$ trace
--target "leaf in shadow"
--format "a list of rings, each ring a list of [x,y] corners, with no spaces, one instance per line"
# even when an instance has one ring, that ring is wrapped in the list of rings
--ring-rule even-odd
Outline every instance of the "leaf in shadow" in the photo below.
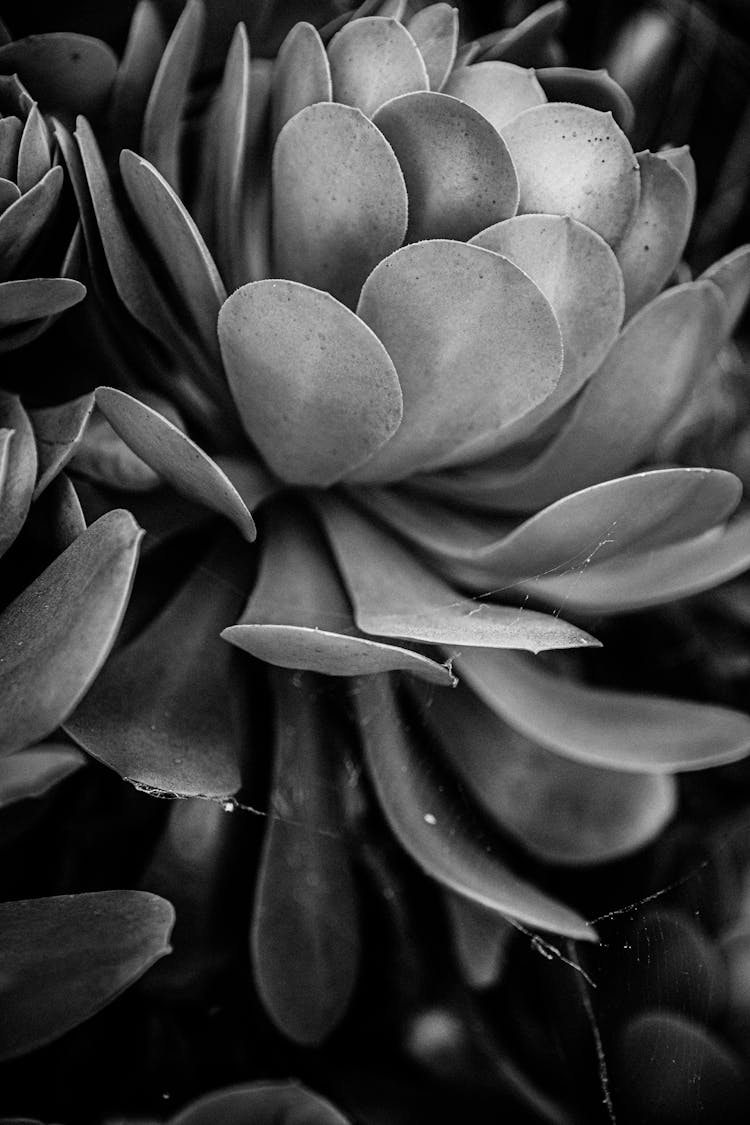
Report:
[[[328,1102],[307,1089],[294,1083],[278,1082],[260,1082],[242,1086],[236,1086],[208,1094],[185,1108],[175,1117],[170,1119],[169,1125],[246,1125],[250,1121],[255,1125],[348,1125],[347,1120]]]

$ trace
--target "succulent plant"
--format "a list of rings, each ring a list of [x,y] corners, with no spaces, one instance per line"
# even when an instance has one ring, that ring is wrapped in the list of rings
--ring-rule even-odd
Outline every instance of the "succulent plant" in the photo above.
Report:
[[[663,464],[664,434],[684,420],[739,318],[750,288],[749,248],[737,250],[691,281],[681,263],[695,205],[695,171],[687,148],[633,153],[630,100],[607,75],[551,65],[563,4],[550,3],[513,29],[461,46],[455,9],[439,2],[408,16],[401,2],[369,3],[324,29],[298,23],[272,62],[253,58],[240,24],[215,91],[193,87],[205,17],[200,0],[190,0],[166,44],[149,0],[141,2],[99,123],[57,115],[51,127],[81,215],[92,351],[107,382],[90,398],[43,412],[59,462],[94,481],[91,511],[116,494],[152,531],[152,557],[167,549],[177,578],[166,599],[138,579],[121,641],[104,663],[130,586],[104,564],[98,586],[106,626],[86,632],[92,598],[71,594],[67,567],[101,556],[128,524],[128,576],[135,561],[132,517],[103,514],[18,599],[57,596],[63,623],[45,642],[22,666],[28,700],[42,697],[48,667],[58,695],[35,729],[27,709],[2,709],[9,749],[22,751],[62,726],[68,738],[147,794],[180,797],[140,886],[174,901],[187,920],[172,965],[176,992],[202,974],[210,957],[189,958],[209,934],[212,879],[223,863],[227,814],[247,808],[271,729],[272,786],[253,907],[251,943],[254,984],[273,1023],[293,1043],[322,1042],[347,1012],[359,971],[361,926],[354,874],[373,797],[402,849],[441,887],[460,965],[472,987],[497,980],[509,927],[592,943],[598,934],[584,912],[554,892],[555,872],[623,859],[655,840],[676,812],[676,774],[739,761],[750,751],[750,718],[739,710],[597,684],[595,632],[613,615],[656,606],[714,587],[750,567],[750,533],[737,476],[723,469]],[[147,932],[163,953],[166,914]],[[12,648],[16,603],[5,610]],[[5,694],[15,700],[15,664]]]

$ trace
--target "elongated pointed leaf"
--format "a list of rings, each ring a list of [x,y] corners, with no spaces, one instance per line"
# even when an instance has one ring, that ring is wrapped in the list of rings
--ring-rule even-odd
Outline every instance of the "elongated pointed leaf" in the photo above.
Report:
[[[562,599],[571,611],[599,614],[626,612],[665,603],[709,589],[733,578],[750,568],[750,519],[743,514],[721,529],[716,529],[687,542],[640,554],[635,553],[583,571],[575,570],[568,574],[540,579],[528,584],[528,589],[548,604],[559,605]]]
[[[450,798],[450,786],[440,784],[432,768],[422,761],[397,706],[391,683],[384,677],[372,677],[359,681],[354,695],[363,737],[366,762],[383,812],[397,840],[425,872],[445,887],[489,909],[533,928],[560,933],[579,940],[596,941],[596,931],[571,909],[558,902],[514,874],[466,823],[465,815]]]
[[[424,720],[473,798],[492,820],[536,857],[551,864],[576,865],[608,862],[629,854],[650,843],[672,817],[676,807],[675,780],[659,772],[618,772],[571,760],[536,744],[503,721],[463,686],[451,695],[448,707],[438,696],[423,701]]]
[[[218,637],[223,626],[237,617],[242,603],[241,563],[226,542],[198,566],[171,602],[133,641],[114,653],[86,698],[64,726],[79,745],[128,780],[157,790],[184,796],[227,797],[239,789],[241,760],[247,745],[244,718],[245,683],[237,654]]]
[[[456,56],[459,28],[457,11],[452,5],[445,3],[436,3],[421,9],[414,14],[407,24],[407,29],[416,43],[424,60],[429,80],[429,89],[436,91],[440,91],[449,75]]]
[[[334,36],[327,48],[334,101],[359,108],[367,117],[372,117],[383,104],[391,99],[407,93],[429,90],[429,79],[423,58],[414,40],[405,27],[395,19],[375,16],[351,21]]]
[[[415,242],[425,239],[450,238],[465,240],[491,224],[516,214],[519,198],[516,171],[505,143],[490,123],[472,107],[444,93],[424,92],[401,95],[385,103],[375,115],[374,121],[393,149],[403,172],[409,201],[408,241]]]
[[[403,175],[392,149],[379,130],[358,109],[331,103],[320,103],[303,109],[283,127],[276,144],[273,160],[273,222],[274,270],[278,276],[324,289],[350,307],[355,304],[363,282],[379,261],[402,244],[407,227],[407,198]]]
[[[347,1121],[330,1103],[303,1087],[290,1083],[255,1083],[244,1086],[238,1086],[208,1094],[188,1106],[170,1121],[169,1125],[245,1125],[250,1120],[256,1125],[296,1125],[303,1122],[307,1125],[348,1125]]]
[[[436,562],[441,571],[479,589],[495,588],[560,571],[569,572],[592,561],[595,565],[634,549],[641,553],[672,542],[685,541],[723,522],[734,510],[742,497],[742,484],[733,474],[711,469],[666,469],[634,474],[572,493],[517,525],[492,516],[458,512],[429,498],[404,495],[395,490],[370,490],[362,496],[366,505]]]
[[[508,445],[532,432],[575,394],[606,357],[621,327],[624,311],[624,291],[622,275],[615,255],[606,242],[586,226],[567,216],[524,215],[512,218],[481,232],[471,240],[472,244],[500,253],[528,274],[551,304],[561,330],[563,345],[563,369],[558,385],[548,398],[508,431]]]
[[[550,395],[558,382],[562,363],[561,333],[547,299],[524,273],[500,255],[458,242],[438,240],[405,247],[380,264],[371,274],[362,291],[357,313],[382,341],[395,366],[403,392],[405,416],[392,439],[349,478],[367,482],[394,481],[468,451],[495,441],[497,434]]]
[[[507,62],[491,61],[477,63],[454,71],[445,84],[444,92],[465,102],[482,114],[499,132],[513,118],[528,108],[546,103],[547,99],[533,72]]]
[[[0,181],[0,213],[6,210],[11,204],[16,202],[20,198],[21,193],[17,185],[8,179],[2,178]]]
[[[130,592],[141,533],[130,513],[119,510],[104,515],[73,542],[47,569],[0,614],[0,644],[5,655],[0,672],[0,746],[5,754],[44,738],[67,717],[90,686],[106,658],[116,636]]]
[[[220,310],[218,333],[227,376],[244,427],[272,470],[285,481],[328,486],[359,464],[391,437],[401,421],[402,397],[398,377],[385,348],[366,324],[327,293],[291,281],[262,281],[247,285],[234,292]]]
[[[304,669],[328,675],[351,676],[400,669],[443,685],[455,682],[449,668],[409,649],[372,640],[356,627],[350,606],[328,548],[312,518],[299,506],[276,507],[267,515],[264,527],[264,547],[256,585],[239,623],[224,630],[221,637],[254,656],[279,667]]]
[[[249,280],[243,253],[241,234],[249,191],[247,182],[250,134],[250,103],[252,96],[250,49],[244,24],[239,24],[236,29],[227,56],[222,82],[214,109],[216,125],[216,146],[215,193],[212,200],[215,213],[215,232],[217,260],[222,269],[228,286],[234,288]],[[212,337],[215,345],[215,318],[214,314]]]
[[[359,962],[359,936],[354,882],[337,790],[338,756],[312,677],[293,678],[288,674],[276,673],[273,677],[276,735],[269,821],[264,838],[255,902],[251,941],[254,976],[262,1000],[273,1021],[288,1038],[307,1045],[321,1043],[340,1021],[351,999]]]
[[[638,204],[639,192],[638,165],[629,142],[610,114],[568,103],[551,103],[525,110],[503,128],[503,136],[516,168],[520,189],[519,213],[539,212],[570,215],[598,233],[612,246],[624,235]]]
[[[710,282],[702,281],[670,288],[638,312],[626,326],[597,372],[587,383],[572,412],[558,434],[531,465],[509,473],[489,471],[494,504],[530,511],[580,488],[622,474],[646,456],[664,425],[688,396],[696,380],[706,371],[722,342],[725,311],[722,300]]]
[[[0,74],[17,74],[25,87],[39,93],[42,112],[70,120],[77,112],[96,118],[103,110],[115,79],[117,68],[117,59],[112,49],[99,39],[70,32],[53,32],[32,35],[0,47]]]
[[[329,495],[318,504],[333,551],[351,597],[356,623],[364,632],[378,636],[407,638],[436,643],[524,649],[537,652],[544,649],[588,646],[597,643],[592,637],[558,618],[484,602],[475,602],[461,596],[394,539],[348,505]]]
[[[85,757],[74,747],[60,743],[49,743],[17,752],[0,760],[0,809],[17,802],[43,796],[52,788],[87,763]]]
[[[536,71],[536,77],[550,102],[576,103],[604,112],[611,112],[617,124],[627,135],[634,125],[635,110],[628,94],[604,69],[594,70],[563,66],[541,68]]]
[[[0,329],[29,321],[59,314],[82,300],[86,293],[85,286],[76,280],[65,278],[34,278],[0,282]]]
[[[745,309],[750,293],[750,244],[738,248],[716,262],[701,275],[701,279],[711,281],[721,289],[728,306],[728,313],[725,325],[725,335],[730,336],[737,325]]]
[[[330,69],[324,45],[317,30],[308,22],[299,22],[291,29],[281,46],[275,61],[272,88],[272,112],[271,135],[274,142],[283,127],[296,113],[310,105],[333,100]]]
[[[15,114],[11,114],[0,119],[0,175],[5,181],[15,183],[18,158],[18,150],[23,129],[23,124],[20,118]]]
[[[48,131],[43,118],[35,103],[27,117],[19,145],[16,181],[22,194],[27,192],[39,182],[51,168],[51,156]]]
[[[572,760],[612,770],[663,773],[705,768],[743,759],[750,751],[750,718],[732,709],[655,696],[613,691],[577,683],[550,672],[539,663],[516,655],[478,650],[465,650],[456,659],[464,679],[493,711],[537,743]]]
[[[180,173],[179,150],[190,82],[198,59],[206,13],[201,0],[188,0],[165,49],[151,89],[145,111],[141,143],[142,154],[157,168],[176,191],[180,192]]]
[[[680,260],[688,237],[693,215],[693,202],[688,185],[681,173],[659,154],[639,153],[637,157],[640,170],[641,190],[638,208],[631,224],[617,247],[617,258],[623,273],[626,297],[626,320],[658,294],[673,272]]]
[[[115,150],[139,147],[143,120],[149,96],[166,44],[166,38],[162,29],[159,13],[153,0],[139,0],[133,12],[124,53],[118,69],[114,84],[109,112],[110,130],[115,141]]]
[[[30,418],[36,443],[38,460],[36,485],[33,495],[34,501],[66,465],[74,454],[82,438],[94,405],[93,395],[89,394],[60,405],[31,411]]]
[[[9,276],[35,241],[56,207],[64,181],[64,174],[61,167],[55,166],[30,190],[9,206],[0,216],[0,280]]]
[[[232,520],[246,539],[252,541],[256,535],[253,519],[233,485],[216,464],[183,432],[157,411],[122,391],[113,388],[99,387],[96,392],[97,405],[114,429],[137,455],[178,492]]]
[[[2,464],[4,469],[0,474],[0,556],[8,549],[23,527],[31,503],[37,471],[37,455],[32,425],[18,397],[0,391],[0,429],[4,432]]]
[[[0,945],[3,950],[3,976],[0,985],[0,995],[6,1015],[0,1033],[0,1058],[13,1058],[51,1042],[97,1013],[146,972],[155,961],[170,952],[169,939],[175,915],[168,901],[139,891],[116,890],[2,903],[0,907]]]
[[[147,234],[164,264],[208,352],[218,363],[219,359],[216,325],[219,310],[226,297],[226,291],[215,264],[195,223],[181,201],[161,174],[145,160],[126,149],[120,156],[120,168],[124,184],[131,202]]]

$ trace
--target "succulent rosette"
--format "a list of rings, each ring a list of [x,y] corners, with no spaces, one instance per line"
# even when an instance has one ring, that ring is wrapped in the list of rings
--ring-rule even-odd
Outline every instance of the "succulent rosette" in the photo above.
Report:
[[[90,315],[112,385],[95,392],[99,416],[163,484],[236,525],[211,541],[170,602],[117,650],[65,727],[81,747],[143,789],[237,804],[253,722],[270,696],[274,738],[272,792],[251,926],[257,990],[277,1027],[298,1043],[318,1043],[342,1018],[356,981],[359,938],[350,841],[361,752],[377,801],[401,846],[449,894],[458,934],[472,930],[477,909],[532,929],[593,942],[596,928],[553,894],[547,870],[619,859],[653,840],[676,811],[675,773],[736,761],[750,750],[750,720],[737,710],[587,685],[592,620],[665,602],[721,583],[750,565],[750,531],[737,478],[725,470],[654,465],[652,453],[725,344],[748,293],[748,250],[737,251],[695,280],[675,282],[695,203],[694,172],[687,149],[634,153],[626,136],[632,107],[606,74],[555,67],[529,71],[530,54],[547,61],[564,6],[550,3],[515,29],[460,47],[455,9],[436,3],[407,18],[402,3],[370,3],[319,32],[305,22],[293,28],[273,62],[252,59],[242,25],[233,38],[222,80],[208,104],[191,87],[205,19],[201,3],[190,0],[162,53],[149,3],[140,4],[114,89],[129,92],[131,144],[112,171],[104,160],[127,131],[115,113],[100,145],[86,120],[54,130],[80,206],[92,291]],[[202,836],[209,868],[221,841],[208,827]],[[173,404],[170,418],[148,402],[155,391]],[[564,663],[530,654],[575,649]]]

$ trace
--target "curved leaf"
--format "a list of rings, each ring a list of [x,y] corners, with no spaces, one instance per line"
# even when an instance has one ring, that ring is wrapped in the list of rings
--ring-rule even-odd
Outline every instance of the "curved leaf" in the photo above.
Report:
[[[435,643],[523,649],[536,652],[552,648],[580,647],[599,644],[592,637],[557,617],[550,617],[530,611],[470,600],[459,594],[394,539],[340,500],[328,494],[317,502],[335,556],[351,598],[356,623],[364,632],[378,636],[407,638]]]
[[[17,74],[24,86],[41,94],[40,100],[42,111],[70,121],[79,113],[93,117],[98,116],[104,109],[116,76],[117,59],[112,49],[99,39],[70,32],[54,32],[32,35],[0,47],[0,74]]]
[[[329,102],[333,99],[330,68],[324,45],[318,32],[312,24],[301,21],[292,27],[279,49],[275,62],[272,82],[271,137],[274,143],[284,125],[302,109],[319,102]]]
[[[7,1015],[0,1031],[0,1058],[13,1058],[55,1040],[100,1011],[147,971],[159,958],[170,952],[169,937],[175,919],[171,905],[157,896],[138,891],[116,890],[2,903],[0,907],[0,946],[3,950],[3,975],[0,984],[0,997]]]
[[[463,101],[481,113],[499,132],[513,118],[528,108],[546,103],[547,99],[533,71],[506,62],[486,61],[455,69],[447,80],[443,89],[445,93]]]
[[[515,214],[518,203],[518,183],[514,166],[505,143],[488,121],[472,107],[443,93],[418,92],[400,96],[385,103],[375,115],[374,122],[394,150],[404,176],[409,203],[408,241],[441,238],[467,239],[487,226]]]
[[[0,556],[5,553],[21,531],[29,511],[37,472],[37,453],[32,426],[28,416],[17,396],[0,391],[0,432],[4,433],[2,461],[0,476],[0,497],[2,504],[0,511]]]
[[[278,276],[326,290],[345,304],[353,305],[368,274],[379,261],[402,244],[407,227],[407,196],[402,173],[394,153],[380,131],[357,109],[332,103],[318,103],[302,110],[284,126],[277,140],[273,160],[273,226],[274,268]]]
[[[321,1043],[340,1021],[349,1004],[356,981],[360,943],[354,880],[337,787],[339,764],[335,737],[331,739],[330,720],[322,709],[313,678],[276,673],[272,677],[276,735],[268,827],[265,832],[255,897],[251,942],[254,977],[262,1002],[277,1027],[291,1040],[307,1045]]]
[[[8,278],[39,235],[55,209],[63,186],[64,172],[60,166],[54,166],[37,184],[8,207],[0,216],[0,279]]]
[[[212,198],[215,221],[216,254],[228,286],[235,287],[249,280],[241,238],[248,198],[251,194],[248,183],[248,163],[258,155],[251,152],[252,131],[251,101],[258,102],[252,84],[250,50],[244,24],[237,24],[228,53],[221,85],[214,108],[215,115],[216,149],[215,183]],[[212,339],[215,345],[215,315],[212,330]]]
[[[357,313],[382,341],[396,368],[404,396],[404,416],[397,433],[360,470],[349,474],[350,479],[367,482],[399,480],[417,471],[461,457],[496,441],[498,432],[544,400],[557,386],[563,352],[558,324],[546,298],[519,268],[495,253],[457,242],[441,240],[406,246],[381,263],[366,280]]]
[[[50,743],[23,750],[0,759],[0,809],[17,802],[42,796],[61,781],[86,764],[85,756],[73,746]]]
[[[708,768],[745,758],[750,750],[750,718],[733,709],[655,696],[614,691],[577,683],[548,671],[544,666],[515,654],[464,649],[455,659],[465,680],[493,711],[536,743],[572,760],[610,770],[663,773]]]
[[[41,180],[51,167],[51,157],[49,135],[44,119],[39,111],[38,106],[34,103],[27,117],[19,143],[16,182],[22,194],[27,192]]]
[[[407,29],[417,45],[423,58],[428,76],[430,89],[439,91],[450,74],[456,55],[459,29],[458,12],[453,6],[447,3],[435,3],[419,10],[412,16],[407,25]]]
[[[623,273],[626,297],[626,319],[659,293],[679,263],[689,234],[693,212],[693,203],[688,185],[682,174],[660,155],[646,152],[637,154],[641,180],[641,190],[638,208],[631,224],[617,247],[617,258]]]
[[[351,21],[336,34],[328,45],[327,51],[331,74],[333,98],[336,102],[356,107],[370,118],[384,103],[397,96],[413,92],[429,90],[429,80],[424,60],[414,40],[405,27],[395,19],[374,16]]]
[[[548,99],[553,102],[577,103],[604,112],[611,112],[617,125],[627,134],[631,131],[635,118],[635,110],[628,94],[604,69],[594,70],[562,66],[537,69],[536,76]]]
[[[126,46],[115,79],[109,111],[109,121],[110,131],[115,141],[115,151],[129,147],[138,148],[140,141],[141,129],[150,91],[157,73],[166,43],[157,8],[153,0],[138,0],[131,19]]]
[[[139,400],[115,388],[99,387],[96,392],[97,405],[114,429],[133,451],[179,493],[229,518],[248,541],[254,540],[256,533],[253,519],[233,485],[212,459],[207,456],[186,434],[158,412]]]
[[[36,486],[33,495],[34,501],[68,463],[75,452],[82,438],[94,406],[94,396],[89,394],[62,404],[31,411],[29,416],[34,433],[38,458]]]
[[[512,157],[518,176],[520,191],[519,213],[539,212],[570,215],[598,233],[611,245],[615,245],[623,235],[637,208],[639,195],[639,176],[638,165],[629,142],[610,114],[568,103],[555,102],[531,108],[518,115],[503,128],[503,137]]]
[[[250,1120],[257,1125],[348,1125],[347,1121],[331,1104],[305,1088],[292,1083],[278,1082],[274,1083],[256,1083],[228,1088],[207,1095],[192,1103],[170,1120],[169,1125],[245,1125]]]
[[[132,783],[181,796],[228,797],[240,787],[240,764],[247,745],[243,711],[246,687],[236,653],[218,638],[223,626],[238,615],[243,593],[236,586],[246,562],[220,543],[210,558],[197,567],[170,603],[134,640],[114,653],[85,699],[64,726],[81,747]]]
[[[96,677],[114,641],[129,597],[142,532],[128,512],[117,510],[104,515],[86,530],[25,590],[0,615],[0,647],[5,655],[0,670],[0,748],[4,754],[43,739],[69,715]]]
[[[513,27],[491,35],[489,38],[494,41],[493,46],[483,49],[481,59],[501,59],[523,66],[538,64],[540,56],[564,21],[568,12],[568,6],[565,0],[553,0],[542,5]]]
[[[392,685],[385,677],[370,677],[359,682],[354,695],[362,733],[366,763],[382,809],[391,828],[402,847],[427,874],[447,888],[499,914],[533,928],[560,933],[578,940],[596,941],[596,931],[576,913],[515,875],[465,822],[465,812],[451,802],[449,786],[441,785],[412,743],[411,732],[398,711]]]
[[[580,865],[602,863],[626,856],[650,843],[676,812],[675,780],[659,772],[619,772],[566,758],[532,742],[497,716],[464,687],[457,688],[446,706],[440,692],[423,701],[422,710],[424,720],[468,791],[490,819],[538,859],[557,865]]]
[[[745,245],[736,249],[717,261],[702,274],[700,280],[711,281],[720,288],[728,306],[728,313],[725,328],[725,336],[730,336],[739,322],[750,296],[750,245]]]
[[[224,630],[221,637],[257,658],[281,667],[303,669],[333,676],[350,676],[401,669],[442,685],[455,683],[449,668],[409,649],[375,641],[363,634],[355,625],[351,609],[328,549],[315,523],[301,507],[274,507],[264,523],[264,546],[256,585],[239,623]]]
[[[329,486],[372,454],[391,436],[401,421],[402,398],[398,377],[386,350],[367,325],[327,293],[290,281],[262,281],[248,284],[232,294],[221,309],[218,328],[220,345],[229,382],[243,425],[273,471],[284,480],[302,484]]]
[[[58,314],[80,302],[86,294],[85,286],[76,280],[60,277],[58,278],[39,278],[12,280],[0,282],[0,329],[33,320]]]

